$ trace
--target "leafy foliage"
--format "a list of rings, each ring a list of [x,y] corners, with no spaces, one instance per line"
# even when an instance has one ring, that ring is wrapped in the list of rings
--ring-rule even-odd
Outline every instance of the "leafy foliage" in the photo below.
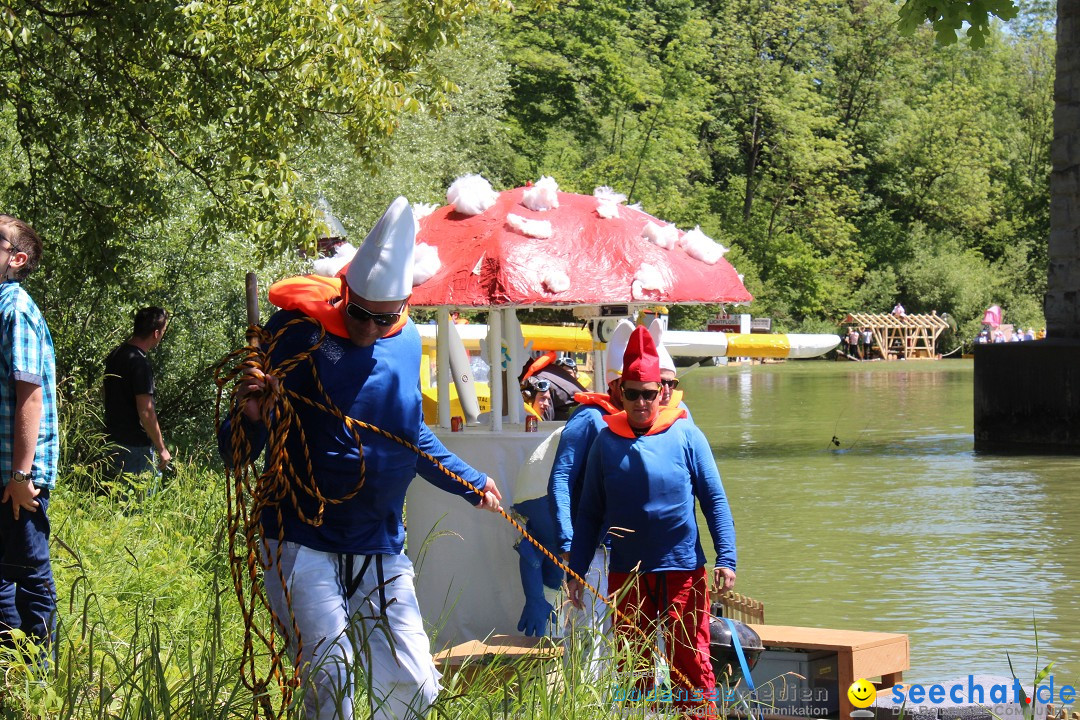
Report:
[[[321,147],[331,136],[344,141],[352,152],[372,163],[378,158],[379,143],[396,128],[403,113],[443,103],[450,86],[429,55],[462,30],[464,20],[480,8],[470,0],[383,3],[274,0],[239,4],[212,0],[186,3],[91,4],[69,11],[31,2],[9,3],[0,23],[0,103],[13,107],[27,175],[17,195],[52,235],[70,237],[78,244],[133,246],[155,221],[186,214],[218,235],[239,231],[265,249],[312,245],[318,226],[304,184],[304,151]],[[194,192],[202,197],[193,207],[186,202]]]
[[[125,336],[134,309],[160,303],[177,318],[157,354],[160,414],[171,440],[206,440],[212,361],[240,341],[244,322],[240,294],[242,272],[257,268],[264,283],[304,267],[294,248],[309,246],[319,229],[312,202],[323,194],[357,241],[394,195],[438,204],[454,176],[479,171],[502,188],[553,175],[564,189],[583,193],[607,184],[684,229],[696,225],[723,244],[756,299],[749,311],[773,317],[776,328],[822,327],[853,310],[884,312],[894,304],[952,314],[966,329],[990,302],[1004,305],[1007,320],[1040,327],[1045,278],[1054,45],[1047,3],[1025,5],[1006,29],[1000,22],[972,23],[972,44],[942,46],[917,17],[951,23],[960,13],[1009,15],[998,3],[907,3],[901,34],[892,2],[839,3],[834,0],[709,0],[526,2],[487,16],[475,0],[328,3],[321,0],[231,4],[214,1],[182,4],[51,6],[10,1],[0,23],[0,158],[0,201],[43,232],[47,258],[29,288],[45,309],[56,340],[64,395],[92,409],[105,353]],[[95,420],[90,412],[71,412],[87,431],[73,434],[72,457],[93,464]],[[678,327],[702,327],[714,308],[685,308],[671,312]]]
[[[379,3],[276,0],[238,4],[214,1],[189,3],[79,4],[6,3],[0,17],[0,185],[2,205],[31,223],[45,239],[45,258],[29,288],[45,311],[56,342],[60,385],[66,399],[93,404],[105,354],[129,334],[133,310],[153,303],[167,308],[175,319],[158,353],[158,411],[170,441],[207,440],[213,362],[243,337],[242,277],[246,270],[260,269],[264,282],[300,268],[296,248],[313,246],[320,225],[313,202],[318,191],[332,185],[335,174],[370,174],[388,155],[387,139],[407,114],[446,112],[453,83],[444,72],[447,48],[482,6],[471,0]],[[70,455],[91,463],[101,445],[75,442]],[[93,438],[94,413],[76,412],[70,417],[85,426],[76,438]],[[427,138],[438,134],[429,115]],[[452,66],[480,70],[477,61]]]
[[[924,21],[930,21],[934,28],[938,42],[945,44],[956,43],[956,31],[962,28],[965,23],[969,25],[967,32],[973,47],[982,47],[991,31],[990,16],[995,16],[1004,20],[1013,19],[1017,14],[1017,7],[1012,0],[978,0],[974,2],[967,0],[906,0],[900,10],[900,30],[909,34]]]

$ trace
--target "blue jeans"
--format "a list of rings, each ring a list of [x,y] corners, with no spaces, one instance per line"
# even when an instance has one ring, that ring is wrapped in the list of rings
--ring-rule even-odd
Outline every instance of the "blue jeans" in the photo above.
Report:
[[[138,496],[141,501],[154,495],[161,489],[161,473],[157,464],[157,456],[152,446],[130,446],[118,445],[112,459],[114,476],[118,479],[127,476],[142,476],[138,484],[140,488]],[[133,478],[127,477],[129,484]]]
[[[152,472],[157,473],[156,456],[151,445],[139,446],[131,446],[117,445],[113,458],[113,467],[117,476],[124,474],[141,474],[145,472]]]
[[[42,646],[51,645],[55,631],[56,611],[55,589],[49,552],[50,525],[47,513],[50,494],[49,489],[41,489],[37,499],[39,506],[36,512],[20,511],[19,521],[15,521],[11,502],[0,503],[0,643],[10,646],[9,629],[20,629]]]

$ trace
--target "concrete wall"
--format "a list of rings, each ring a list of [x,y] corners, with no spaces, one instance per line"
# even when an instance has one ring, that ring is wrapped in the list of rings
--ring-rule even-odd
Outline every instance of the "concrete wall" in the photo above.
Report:
[[[981,451],[1017,451],[1080,454],[1080,340],[1050,339],[1030,342],[976,345],[974,369],[974,425],[975,449]]]
[[[1047,331],[1050,338],[1080,338],[1080,3],[1075,0],[1059,0],[1058,4],[1055,90],[1054,135],[1051,147],[1052,170],[1050,180],[1051,194],[1048,281],[1044,304]]]

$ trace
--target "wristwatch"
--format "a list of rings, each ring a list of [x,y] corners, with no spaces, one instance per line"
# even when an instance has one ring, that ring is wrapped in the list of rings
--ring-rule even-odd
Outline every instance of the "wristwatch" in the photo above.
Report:
[[[32,481],[32,472],[24,472],[16,470],[13,470],[11,474],[11,481],[14,482],[24,483]]]

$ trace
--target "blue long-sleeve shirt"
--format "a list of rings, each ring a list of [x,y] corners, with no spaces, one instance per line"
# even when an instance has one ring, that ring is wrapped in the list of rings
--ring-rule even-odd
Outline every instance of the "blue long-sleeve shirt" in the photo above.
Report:
[[[408,486],[417,473],[438,487],[478,504],[487,477],[450,453],[423,422],[419,378],[421,345],[418,332],[410,319],[400,331],[367,347],[357,347],[347,339],[330,334],[312,356],[315,371],[332,403],[345,415],[377,427],[414,444],[468,482],[474,490],[467,489],[410,449],[369,430],[359,432],[363,447],[364,486],[346,502],[326,504],[321,525],[315,526],[300,519],[300,512],[310,520],[316,516],[317,500],[298,490],[299,509],[287,494],[280,502],[283,538],[321,551],[360,554],[401,554],[406,536],[401,515]],[[361,478],[361,453],[348,426],[330,414],[294,400],[318,488],[326,499],[340,499],[356,488]],[[319,331],[313,324],[304,322],[287,329],[269,358],[273,367],[314,345]],[[284,387],[322,403],[309,363],[304,362],[285,375]],[[308,474],[300,432],[293,427],[286,444],[293,470],[306,482]],[[271,538],[278,537],[279,525],[276,507],[270,507],[261,515],[262,533]],[[279,310],[264,327],[273,334],[302,313]],[[266,442],[267,430],[245,420],[257,456]],[[229,446],[231,427],[226,421],[219,434],[219,445],[227,463],[231,461]]]
[[[571,546],[570,569],[583,576],[602,534],[609,528],[617,529],[611,535],[610,570],[629,573],[639,563],[641,573],[696,569],[706,565],[696,521],[695,497],[700,504],[717,554],[716,567],[737,568],[734,525],[721,480],[705,435],[692,423],[682,418],[658,434],[626,438],[605,427],[591,447],[575,521],[575,532]]]
[[[555,540],[559,552],[569,552],[574,534],[573,519],[576,512],[589,452],[594,440],[606,425],[603,419],[607,412],[597,405],[581,405],[566,422],[557,449],[548,484],[548,493],[555,518]]]

